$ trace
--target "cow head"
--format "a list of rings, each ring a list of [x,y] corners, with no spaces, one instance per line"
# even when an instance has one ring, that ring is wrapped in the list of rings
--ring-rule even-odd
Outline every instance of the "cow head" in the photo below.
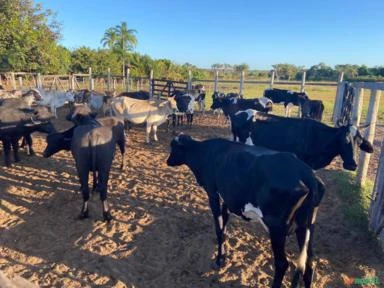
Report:
[[[357,127],[353,125],[347,125],[339,128],[340,130],[340,135],[339,139],[340,143],[340,155],[343,161],[343,168],[347,170],[356,171],[357,165],[355,158],[356,152],[356,148],[359,147],[363,151],[369,153],[373,153],[373,147],[371,143],[364,138],[362,136]]]
[[[212,104],[210,108],[213,110],[217,109],[222,108],[223,104],[223,102],[224,98],[218,97],[216,98],[214,98]]]
[[[232,133],[238,137],[239,142],[243,143],[247,143],[246,142],[250,135],[252,123],[255,119],[256,114],[258,113],[256,110],[248,109],[244,111],[240,111],[233,115],[231,115],[231,129]]]
[[[50,134],[46,137],[46,141],[47,145],[43,153],[43,157],[47,158],[62,150],[70,150],[72,138],[73,136],[73,132],[76,127],[75,125],[74,127],[70,128],[70,129],[63,132],[59,132]]]
[[[167,160],[167,165],[170,166],[178,166],[182,165],[186,163],[186,150],[188,145],[193,141],[191,137],[188,135],[180,134],[172,140],[170,145],[171,147],[171,151],[169,156]]]
[[[81,124],[84,120],[96,118],[97,112],[92,112],[90,108],[87,104],[80,104],[73,106],[70,112],[66,117],[66,121],[70,121],[77,125]]]

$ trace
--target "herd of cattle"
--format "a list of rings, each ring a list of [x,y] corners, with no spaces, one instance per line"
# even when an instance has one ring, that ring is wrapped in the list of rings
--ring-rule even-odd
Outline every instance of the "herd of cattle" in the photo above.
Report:
[[[260,222],[270,235],[275,265],[275,272],[272,287],[280,287],[288,265],[284,249],[286,238],[294,225],[300,251],[291,287],[297,287],[301,276],[306,287],[311,287],[313,275],[313,243],[316,215],[325,191],[325,184],[313,171],[326,167],[337,156],[341,157],[344,169],[353,170],[357,168],[355,157],[357,147],[368,153],[373,153],[373,145],[361,136],[358,127],[351,125],[331,127],[320,122],[324,107],[321,101],[310,100],[306,94],[277,89],[267,89],[262,98],[244,99],[235,93],[223,94],[216,92],[212,95],[212,109],[222,109],[224,115],[230,120],[233,142],[225,139],[194,140],[188,135],[180,134],[173,139],[167,165],[172,166],[188,165],[199,184],[206,190],[214,220],[218,249],[215,264],[219,267],[225,263],[224,243],[226,226],[230,212],[248,221],[252,220]],[[153,129],[153,139],[157,141],[157,127],[167,121],[176,125],[182,115],[187,115],[187,125],[192,125],[195,101],[199,104],[199,111],[204,111],[205,91],[193,93],[174,91],[168,99],[150,99],[148,92],[126,92],[116,96],[98,94],[87,90],[63,92],[45,91],[41,89],[33,89],[17,97],[8,91],[0,90],[0,138],[3,144],[5,166],[11,165],[10,153],[12,147],[15,161],[20,161],[18,151],[20,138],[24,138],[29,154],[33,154],[31,133],[38,131],[49,134],[46,139],[47,145],[43,153],[43,157],[49,157],[62,150],[71,151],[79,177],[83,200],[80,219],[89,218],[88,204],[90,193],[88,185],[89,172],[93,172],[93,191],[99,191],[104,221],[111,221],[112,217],[106,200],[109,175],[116,145],[120,149],[122,161],[120,168],[124,170],[124,157],[126,142],[125,132],[127,122],[135,124],[146,123],[146,142],[150,144],[150,133]],[[70,102],[70,111],[65,120],[73,122],[73,126],[65,131],[57,132],[51,122],[52,117],[56,116],[56,109]],[[273,105],[278,103],[285,104],[287,116],[291,105],[300,106],[302,118],[282,117],[270,114]],[[96,117],[100,112],[104,117]]]

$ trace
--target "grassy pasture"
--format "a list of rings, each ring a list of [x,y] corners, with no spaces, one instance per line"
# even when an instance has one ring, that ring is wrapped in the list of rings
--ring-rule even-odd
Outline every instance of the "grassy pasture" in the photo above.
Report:
[[[331,119],[336,96],[336,86],[326,86],[306,85],[305,90],[311,99],[318,100],[322,100],[325,107],[323,117],[323,122],[330,124]],[[244,98],[258,98],[262,96],[265,89],[269,88],[269,84],[244,84]],[[233,92],[239,92],[239,83],[219,83],[219,91],[224,93]],[[211,96],[214,91],[214,83],[205,83],[207,95],[206,100],[206,107],[208,108],[212,105],[212,100]],[[365,120],[367,115],[370,94],[370,90],[365,90],[364,93],[362,119]],[[287,89],[294,91],[300,91],[300,85],[274,85],[275,88]],[[378,116],[378,122],[384,122],[384,101],[381,101]],[[284,108],[280,105],[275,105],[274,107],[273,114],[284,115]],[[297,115],[297,107],[294,107],[291,112],[291,116]]]

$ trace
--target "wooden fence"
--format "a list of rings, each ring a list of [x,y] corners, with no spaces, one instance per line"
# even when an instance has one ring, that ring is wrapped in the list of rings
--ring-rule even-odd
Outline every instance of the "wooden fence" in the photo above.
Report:
[[[381,95],[381,93],[384,89],[384,82],[357,82],[351,83],[341,82],[337,90],[337,95],[334,110],[333,120],[335,124],[339,119],[343,105],[343,101],[345,93],[345,89],[354,89],[354,95],[351,116],[351,122],[356,125],[359,125],[361,121],[362,108],[365,91],[370,91],[369,98],[369,103],[367,116],[365,124],[370,124],[363,135],[366,139],[372,143],[374,142],[377,121]],[[381,143],[380,148],[380,154],[378,167],[374,182],[374,187],[371,196],[371,200],[369,212],[369,228],[378,238],[380,243],[384,248],[384,143],[383,139],[380,139]],[[362,151],[359,158],[356,181],[358,185],[363,186],[366,180],[371,155]]]
[[[147,90],[149,85],[149,79],[145,77],[141,77],[129,78],[129,70],[127,71],[127,75],[124,77],[120,75],[112,75],[109,68],[107,74],[94,76],[90,67],[87,74],[79,73],[64,75],[42,75],[39,73],[15,72],[11,72],[0,74],[0,85],[3,85],[9,89],[23,89],[35,87],[51,90],[88,89],[102,91],[129,91],[129,89],[143,90]]]

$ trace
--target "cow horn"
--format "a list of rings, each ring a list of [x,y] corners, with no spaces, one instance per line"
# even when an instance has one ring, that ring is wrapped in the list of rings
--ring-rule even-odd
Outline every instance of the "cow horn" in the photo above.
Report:
[[[358,129],[364,129],[370,126],[372,124],[370,123],[368,123],[366,124],[360,125],[359,124]]]

